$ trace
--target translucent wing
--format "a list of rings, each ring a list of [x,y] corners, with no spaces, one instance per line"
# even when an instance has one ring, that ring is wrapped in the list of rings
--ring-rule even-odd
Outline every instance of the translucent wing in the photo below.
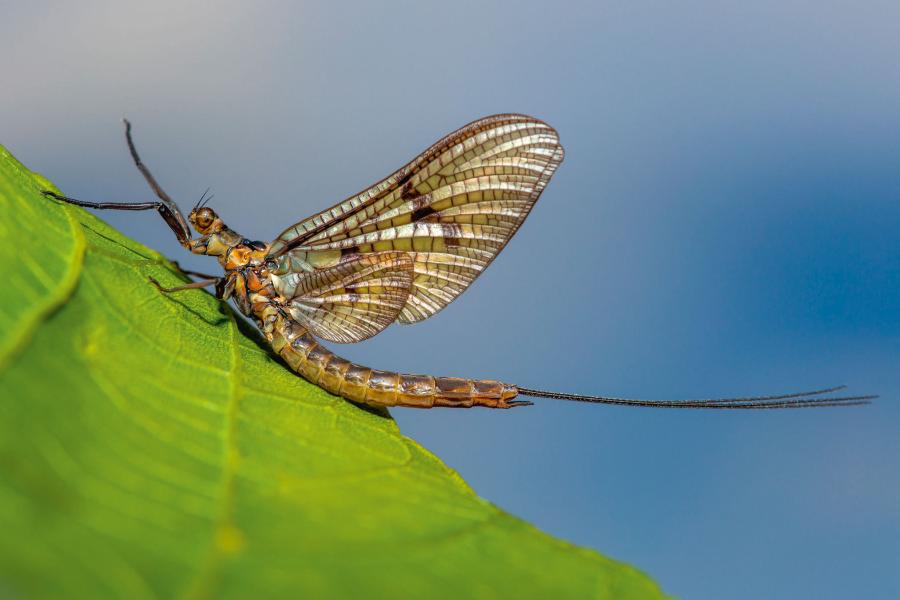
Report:
[[[334,266],[303,273],[293,272],[273,279],[288,300],[288,311],[316,336],[326,340],[341,343],[357,342],[376,334],[396,320],[408,298],[413,278],[412,261],[405,252],[383,252],[357,255]]]
[[[331,267],[351,257],[386,251],[400,251],[408,254],[414,269],[412,289],[397,319],[406,324],[424,320],[451,302],[487,267],[521,225],[564,156],[556,131],[541,121],[528,116],[511,114],[488,117],[474,122],[440,140],[408,164],[379,183],[321,213],[288,228],[271,244],[270,257],[278,259],[277,275]]]

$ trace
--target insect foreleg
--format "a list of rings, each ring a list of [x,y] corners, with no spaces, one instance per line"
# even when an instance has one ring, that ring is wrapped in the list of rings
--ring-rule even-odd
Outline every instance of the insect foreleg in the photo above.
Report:
[[[100,203],[83,201],[60,195],[50,191],[43,191],[43,195],[85,208],[120,210],[155,210],[159,213],[175,235],[181,245],[189,249],[191,234],[187,221],[177,205],[159,185],[148,169],[142,162],[137,152],[131,136],[131,124],[125,119],[126,141],[133,160],[136,166],[161,202],[127,203]]]
[[[161,202],[124,203],[112,202],[93,202],[81,200],[61,195],[51,191],[43,190],[43,194],[54,199],[85,208],[91,208],[101,210],[123,210],[134,211],[157,210],[176,236],[181,245],[186,246],[190,239],[190,233],[186,225],[182,228],[179,218],[171,211],[169,206]]]
[[[161,206],[158,210],[163,218],[175,234],[179,242],[184,246],[190,238],[190,230],[186,220],[174,200],[162,189],[146,166],[142,162],[131,137],[131,124],[127,119],[123,119],[125,127],[126,141],[134,163],[154,192],[160,199],[165,210]]]
[[[81,200],[61,195],[51,191],[45,190],[41,193],[51,198],[81,207],[97,209],[130,210],[137,211],[144,210],[159,209],[165,206],[158,202],[130,203],[114,203],[108,202],[100,203]]]

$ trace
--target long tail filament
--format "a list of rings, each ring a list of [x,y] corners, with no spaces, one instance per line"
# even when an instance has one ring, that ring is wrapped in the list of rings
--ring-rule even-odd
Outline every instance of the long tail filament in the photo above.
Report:
[[[746,397],[686,400],[643,400],[612,397],[579,395],[530,389],[517,386],[519,394],[534,397],[603,404],[663,408],[719,409],[764,409],[803,408],[837,406],[851,406],[868,404],[879,396],[875,395],[837,396],[821,397],[846,388],[845,385],[823,389],[777,395]]]

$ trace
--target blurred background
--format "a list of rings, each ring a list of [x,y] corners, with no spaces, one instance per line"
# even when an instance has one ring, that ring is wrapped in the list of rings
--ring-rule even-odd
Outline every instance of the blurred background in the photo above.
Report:
[[[853,392],[882,394],[869,408],[718,413],[606,407],[544,401],[529,410],[392,411],[401,428],[460,472],[480,495],[553,534],[648,571],[670,593],[683,598],[900,598],[900,3],[768,0],[760,2],[379,2],[9,3],[0,22],[0,53],[4,58],[0,112],[0,143],[72,196],[99,201],[145,201],[152,197],[127,155],[119,119],[130,117],[141,154],[169,193],[189,207],[209,185],[216,194],[212,204],[230,226],[253,239],[270,240],[283,229],[382,178],[443,135],[476,118],[498,112],[525,112],[558,128],[568,156],[523,228],[481,279],[443,313],[415,327],[395,326],[366,343],[332,349],[374,368],[505,380],[528,387],[644,398],[686,398],[785,392],[846,383]],[[127,234],[196,269],[214,270],[212,259],[186,256],[156,214],[106,214],[102,216]]]

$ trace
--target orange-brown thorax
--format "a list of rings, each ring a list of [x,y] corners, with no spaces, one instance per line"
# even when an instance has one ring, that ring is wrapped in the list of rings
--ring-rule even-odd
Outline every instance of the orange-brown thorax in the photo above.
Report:
[[[221,286],[221,295],[223,299],[234,298],[237,305],[244,314],[262,319],[264,310],[277,295],[273,287],[266,262],[269,246],[260,242],[250,241],[226,226],[213,210],[207,207],[194,208],[189,215],[189,222],[201,236],[189,242],[189,250],[194,253],[215,256],[225,271],[224,280]]]
[[[268,250],[268,245],[260,242],[250,241],[228,227],[216,214],[213,210],[207,207],[193,209],[188,217],[191,224],[201,237],[190,241],[190,250],[195,253],[215,256],[226,271],[232,271],[262,265],[265,261]]]

